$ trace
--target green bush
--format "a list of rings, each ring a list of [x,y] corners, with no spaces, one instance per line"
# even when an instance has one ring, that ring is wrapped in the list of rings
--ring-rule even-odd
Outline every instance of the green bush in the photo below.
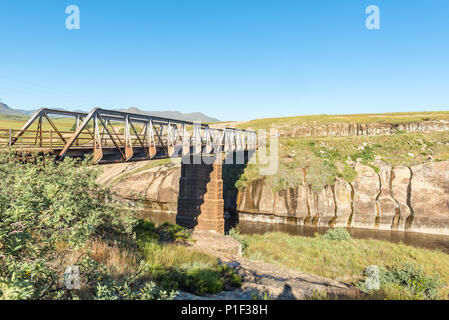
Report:
[[[136,236],[136,240],[138,245],[143,248],[144,247],[146,243],[150,243],[155,241],[159,241],[160,237],[154,224],[155,223],[142,219],[138,219],[137,223],[134,225],[133,230]]]
[[[90,166],[90,159],[80,161],[68,158],[60,162],[50,157],[34,154],[26,154],[11,150],[0,155],[0,299],[91,299],[95,294],[96,288],[100,288],[100,297],[110,284],[111,278],[107,267],[92,258],[89,243],[100,240],[106,243],[127,244],[132,251],[133,235],[132,231],[135,221],[132,214],[124,214],[113,200],[110,192],[95,182],[99,172],[99,167]],[[73,265],[78,266],[79,270],[80,290],[66,290],[64,274],[67,267]],[[137,273],[134,278],[140,285],[133,284],[129,294],[150,297],[151,292],[141,273]],[[125,295],[115,295],[119,298],[125,298]],[[146,295],[140,295],[141,288]]]
[[[405,288],[417,299],[434,299],[437,297],[439,290],[444,286],[439,275],[430,276],[425,274],[425,272],[420,268],[412,264],[407,263],[399,267],[395,267],[387,269],[381,267],[380,280],[381,286],[383,285],[394,284]]]
[[[440,290],[444,285],[441,278],[438,274],[431,276],[427,275],[422,268],[410,263],[405,263],[400,266],[390,267],[379,267],[378,281],[379,281],[380,288],[376,289],[369,289],[365,282],[368,280],[358,282],[357,285],[361,290],[367,293],[372,297],[386,299],[396,299],[405,300],[412,299],[414,300],[419,299],[428,300],[437,298]],[[364,275],[369,276],[369,274]]]
[[[186,290],[194,293],[199,295],[203,295],[208,293],[213,294],[217,293],[223,290],[223,282],[220,278],[220,270],[202,269],[192,269],[185,271],[185,279],[181,285]]]
[[[138,245],[143,248],[146,244],[156,242],[166,243],[169,242],[181,242],[191,240],[191,236],[189,232],[184,228],[178,225],[166,222],[159,226],[160,227],[155,227],[153,222],[142,219],[138,219],[132,231],[135,232]]]
[[[163,290],[152,281],[140,283],[137,281],[135,276],[134,278],[118,281],[112,278],[97,284],[96,291],[95,300],[171,300],[179,293],[175,290]]]
[[[28,299],[32,297],[33,291],[33,286],[29,280],[17,280],[14,272],[9,278],[1,277],[0,280],[0,300],[19,300]]]
[[[190,234],[186,229],[174,224],[165,223],[156,228],[153,223],[143,220],[139,220],[134,227],[138,244],[147,262],[146,273],[158,286],[170,292],[179,288],[199,295],[219,293],[222,290],[241,286],[241,279],[235,274],[234,270],[226,266],[222,266],[218,265],[217,260],[203,253],[193,251],[178,244],[190,239]]]
[[[165,242],[180,242],[188,240],[190,240],[191,237],[189,232],[184,228],[178,225],[165,222],[157,228],[157,233],[158,233],[160,237],[160,241]]]
[[[335,241],[344,241],[351,240],[352,238],[348,231],[346,229],[342,228],[334,228],[336,229],[331,229],[327,230],[325,234],[320,236],[324,239]]]

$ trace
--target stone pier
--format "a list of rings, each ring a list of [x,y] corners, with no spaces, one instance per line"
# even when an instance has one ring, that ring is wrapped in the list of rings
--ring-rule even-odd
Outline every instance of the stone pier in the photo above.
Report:
[[[200,162],[198,158],[194,160],[194,156],[190,156],[190,161],[182,161],[181,174],[179,185],[178,210],[176,218],[176,223],[190,229],[214,231],[220,233],[224,233],[224,208],[223,191],[222,168],[222,161],[215,159],[215,161],[206,161],[209,163]]]

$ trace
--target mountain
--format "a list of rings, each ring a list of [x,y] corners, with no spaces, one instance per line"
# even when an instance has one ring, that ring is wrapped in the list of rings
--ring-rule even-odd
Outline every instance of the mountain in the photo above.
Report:
[[[119,109],[116,111],[120,111],[127,112],[155,116],[187,121],[211,122],[215,122],[219,121],[218,119],[211,117],[199,112],[187,113],[182,113],[178,111],[144,111],[137,108],[129,108],[125,109]],[[0,115],[12,116],[17,117],[31,116],[38,109],[32,110],[14,109],[5,104],[0,102]],[[54,108],[60,110],[65,110],[67,109],[61,108]]]
[[[177,111],[145,111],[132,107],[134,108],[120,109],[118,111],[134,113],[167,118],[188,121],[197,121],[205,123],[206,122],[218,122],[219,120],[215,118],[206,115],[200,112],[184,113]]]
[[[13,109],[8,106],[7,104],[0,102],[0,115],[15,116],[23,116],[24,114],[18,110]]]

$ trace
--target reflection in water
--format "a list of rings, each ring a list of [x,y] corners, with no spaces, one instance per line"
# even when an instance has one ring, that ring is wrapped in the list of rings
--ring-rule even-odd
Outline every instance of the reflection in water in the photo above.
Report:
[[[366,229],[361,229],[349,228],[348,230],[353,238],[362,239],[374,239],[388,241],[397,243],[401,242],[405,244],[417,247],[421,247],[431,249],[439,249],[449,254],[449,236],[425,234],[419,233],[395,231],[386,231]],[[240,221],[238,225],[239,231],[244,234],[263,234],[267,232],[283,232],[294,235],[313,237],[315,233],[324,234],[328,228],[322,228],[285,224],[281,224],[246,221]],[[144,210],[139,212],[142,218],[148,219],[152,221],[157,225],[166,222],[176,223],[176,215],[171,213],[164,213]]]
[[[138,211],[140,217],[144,219],[147,219],[155,223],[156,227],[163,223],[165,222],[176,223],[176,214],[170,213],[161,212],[157,212],[149,210],[142,210]]]

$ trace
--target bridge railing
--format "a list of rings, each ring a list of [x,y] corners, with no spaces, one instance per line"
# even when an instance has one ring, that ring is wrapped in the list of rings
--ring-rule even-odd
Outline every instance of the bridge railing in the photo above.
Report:
[[[257,137],[255,131],[243,130],[231,128],[220,129],[212,128],[207,124],[172,119],[96,108],[87,113],[73,112],[50,109],[40,109],[30,118],[20,130],[0,130],[0,144],[4,147],[14,147],[28,149],[42,149],[57,150],[60,158],[67,156],[72,150],[90,150],[94,155],[95,163],[103,159],[105,150],[112,151],[118,154],[121,161],[130,161],[137,151],[144,154],[144,159],[153,159],[158,153],[158,157],[171,157],[192,154],[207,154],[251,150],[257,148]],[[55,117],[73,118],[73,131],[63,131],[57,128]],[[37,125],[37,129],[32,129]]]

